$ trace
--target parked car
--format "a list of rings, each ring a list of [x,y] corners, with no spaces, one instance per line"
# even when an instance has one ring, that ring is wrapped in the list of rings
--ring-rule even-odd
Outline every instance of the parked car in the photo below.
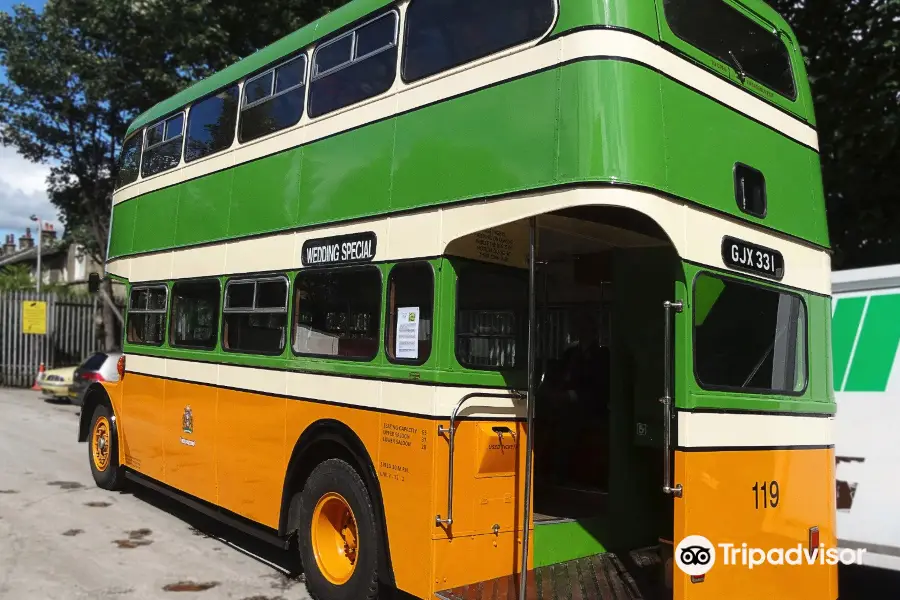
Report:
[[[73,382],[69,389],[69,397],[72,403],[81,406],[84,393],[90,384],[94,382],[113,382],[118,381],[119,377],[117,363],[122,354],[118,352],[98,352],[86,359],[75,371],[73,377]]]
[[[38,384],[44,397],[47,398],[61,400],[69,400],[69,395],[70,387],[73,382],[74,373],[78,367],[75,366],[64,367],[48,370],[41,374],[38,379]]]

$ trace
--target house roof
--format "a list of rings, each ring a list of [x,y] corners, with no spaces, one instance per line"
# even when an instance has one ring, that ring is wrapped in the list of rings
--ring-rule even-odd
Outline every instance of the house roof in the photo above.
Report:
[[[28,263],[37,261],[37,247],[33,247],[28,249],[15,252],[12,254],[0,256],[0,267],[28,262]],[[54,242],[44,243],[42,249],[42,258],[47,258],[57,256],[68,251],[68,243],[64,241],[52,241]]]

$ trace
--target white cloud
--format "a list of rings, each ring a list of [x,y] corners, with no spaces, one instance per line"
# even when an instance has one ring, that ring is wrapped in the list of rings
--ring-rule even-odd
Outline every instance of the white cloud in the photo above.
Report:
[[[57,210],[49,201],[46,192],[46,179],[50,171],[48,166],[29,162],[11,148],[0,146],[0,232],[7,232],[21,234],[27,226],[35,230],[36,224],[30,221],[30,215],[34,214],[54,224],[55,228],[61,233],[62,229]]]

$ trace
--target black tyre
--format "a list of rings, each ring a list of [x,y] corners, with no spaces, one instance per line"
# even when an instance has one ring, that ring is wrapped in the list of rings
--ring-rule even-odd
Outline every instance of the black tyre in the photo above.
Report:
[[[93,477],[98,487],[109,490],[118,490],[123,486],[124,480],[123,468],[119,465],[117,427],[110,408],[102,403],[97,405],[91,418],[88,440],[89,460]]]
[[[371,498],[361,477],[347,462],[339,459],[330,459],[318,465],[310,475],[299,497],[299,520],[298,539],[300,552],[309,593],[315,600],[372,600],[378,597],[378,530]]]

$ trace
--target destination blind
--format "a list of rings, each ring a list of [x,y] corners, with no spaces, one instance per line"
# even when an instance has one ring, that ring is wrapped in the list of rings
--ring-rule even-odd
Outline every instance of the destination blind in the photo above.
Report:
[[[301,264],[306,267],[315,266],[340,265],[356,264],[370,262],[374,259],[377,247],[377,235],[373,232],[364,232],[354,234],[309,240],[304,243],[301,252]]]

